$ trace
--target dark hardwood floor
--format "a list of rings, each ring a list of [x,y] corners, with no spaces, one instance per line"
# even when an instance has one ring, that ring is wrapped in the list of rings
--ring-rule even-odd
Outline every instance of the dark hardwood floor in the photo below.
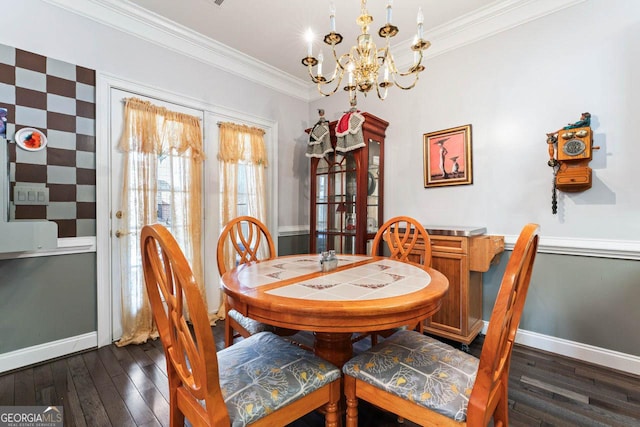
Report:
[[[8,373],[0,376],[0,406],[29,405],[60,405],[64,407],[65,427],[82,426],[94,427],[111,426],[117,427],[134,426],[167,426],[169,418],[168,388],[163,350],[159,340],[143,344],[119,348],[114,345],[78,354]],[[510,425],[515,426],[640,426],[640,377],[516,345],[513,352],[510,376]],[[416,426],[409,421],[399,425],[395,416],[361,404],[359,425],[363,427]],[[289,427],[319,427],[325,425],[320,415],[312,413],[294,423]],[[219,349],[223,346],[223,325],[220,321],[213,330]],[[482,336],[470,345],[470,352],[478,356],[482,347]],[[298,334],[300,340],[311,339],[307,334]],[[362,349],[369,344],[362,340],[357,346]]]

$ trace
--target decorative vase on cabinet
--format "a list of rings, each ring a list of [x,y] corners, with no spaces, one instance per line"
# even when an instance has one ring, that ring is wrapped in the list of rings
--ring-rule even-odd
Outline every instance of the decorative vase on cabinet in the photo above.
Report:
[[[366,112],[361,114],[364,118],[361,128],[364,146],[343,152],[332,150],[320,157],[312,157],[310,167],[310,253],[318,253],[334,249],[337,253],[360,254],[369,254],[371,243],[377,231],[377,226],[383,222],[383,203],[384,149],[385,131],[389,123]],[[331,144],[336,148],[336,127],[338,120],[329,124]]]

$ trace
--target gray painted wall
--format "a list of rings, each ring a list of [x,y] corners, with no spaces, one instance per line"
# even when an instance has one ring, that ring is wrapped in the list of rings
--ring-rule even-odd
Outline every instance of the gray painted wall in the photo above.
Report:
[[[82,254],[0,260],[0,354],[78,335],[96,331],[96,253]]]
[[[305,254],[309,252],[309,234],[302,234],[298,235],[280,236],[278,238],[278,255],[280,256],[298,254]]]
[[[633,355],[640,356],[640,335],[637,330],[640,320],[640,311],[637,307],[640,300],[640,261],[635,261],[539,253],[536,258],[534,269],[520,328],[525,330]],[[483,275],[483,318],[488,322],[511,251],[502,254],[500,262]]]

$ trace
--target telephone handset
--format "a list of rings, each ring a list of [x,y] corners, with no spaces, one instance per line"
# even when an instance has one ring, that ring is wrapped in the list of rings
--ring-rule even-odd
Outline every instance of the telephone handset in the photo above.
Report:
[[[547,133],[547,140],[549,155],[548,165],[553,168],[552,213],[557,214],[557,190],[568,192],[582,192],[592,187],[592,170],[588,165],[592,158],[592,151],[600,148],[593,146],[593,136],[590,124],[591,113],[585,112],[577,122],[570,124],[555,132]]]

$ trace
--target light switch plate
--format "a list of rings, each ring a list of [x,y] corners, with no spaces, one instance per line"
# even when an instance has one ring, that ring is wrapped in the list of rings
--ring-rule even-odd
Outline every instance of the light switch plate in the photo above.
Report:
[[[49,188],[43,187],[19,185],[18,184],[14,186],[14,194],[13,201],[15,205],[49,205]]]

